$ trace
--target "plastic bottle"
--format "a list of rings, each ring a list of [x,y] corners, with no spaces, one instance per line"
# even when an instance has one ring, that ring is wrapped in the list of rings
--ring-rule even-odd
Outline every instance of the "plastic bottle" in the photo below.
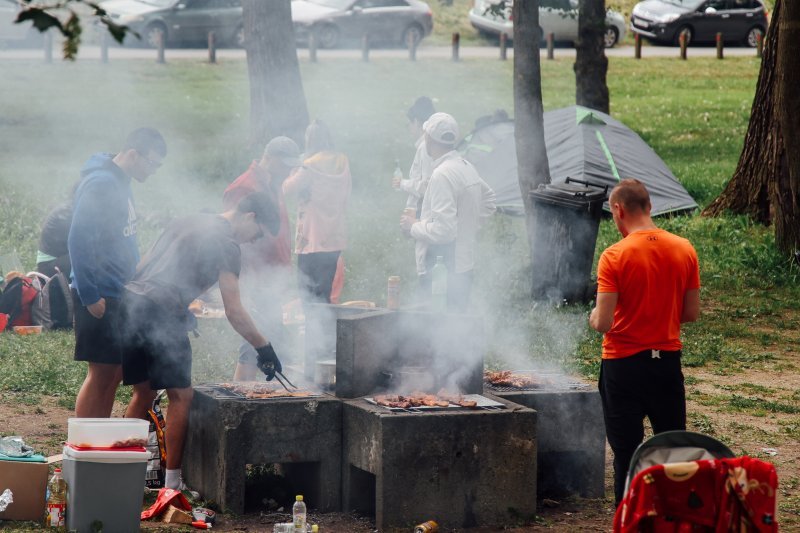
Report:
[[[438,311],[446,311],[447,287],[447,270],[443,260],[443,256],[437,256],[436,262],[431,271],[431,281],[432,303],[433,310]]]
[[[53,475],[48,483],[47,490],[46,512],[45,523],[46,527],[65,527],[67,486],[65,481],[62,477],[60,468],[56,468]]]
[[[400,276],[391,276],[388,278],[387,297],[387,302],[386,307],[389,309],[399,309],[399,296]]]
[[[318,533],[319,531],[319,526],[316,524],[315,524],[311,526],[311,532],[314,533]]]
[[[296,533],[299,532],[306,533],[307,529],[306,521],[307,523],[307,512],[305,503],[304,503],[302,495],[297,495],[292,509],[294,529]]]
[[[395,167],[392,180],[392,185],[395,190],[400,190],[400,183],[403,178],[403,172],[400,166],[399,159],[395,159]]]

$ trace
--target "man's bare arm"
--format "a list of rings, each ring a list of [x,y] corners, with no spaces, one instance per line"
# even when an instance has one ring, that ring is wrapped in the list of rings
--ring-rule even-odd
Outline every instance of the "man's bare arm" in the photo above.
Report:
[[[700,312],[700,289],[692,289],[685,292],[683,302],[683,308],[680,323],[693,322],[699,318]]]
[[[599,332],[604,333],[610,330],[613,325],[614,312],[618,299],[618,293],[598,293],[595,307],[590,314],[589,321],[591,327]]]

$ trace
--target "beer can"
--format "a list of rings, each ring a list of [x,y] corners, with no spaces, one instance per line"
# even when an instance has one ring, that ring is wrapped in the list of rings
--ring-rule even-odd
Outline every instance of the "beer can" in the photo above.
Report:
[[[414,528],[414,533],[437,533],[439,530],[438,524],[434,521],[430,520],[418,525]]]
[[[387,297],[387,308],[392,309],[399,309],[399,294],[400,276],[391,276],[388,278]]]

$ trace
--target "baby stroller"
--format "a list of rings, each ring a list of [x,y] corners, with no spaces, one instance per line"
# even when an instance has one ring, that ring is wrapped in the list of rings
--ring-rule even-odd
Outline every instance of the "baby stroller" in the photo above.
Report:
[[[717,533],[772,533],[778,530],[775,514],[776,506],[777,475],[772,464],[745,456],[737,458],[728,447],[712,437],[688,431],[670,431],[656,435],[641,444],[632,457],[626,481],[625,495],[614,517],[614,533],[710,532]]]

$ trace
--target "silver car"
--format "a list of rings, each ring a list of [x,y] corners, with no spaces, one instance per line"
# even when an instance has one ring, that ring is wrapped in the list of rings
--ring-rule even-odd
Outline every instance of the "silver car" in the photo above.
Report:
[[[292,16],[297,42],[306,43],[313,32],[317,45],[322,48],[333,48],[345,41],[359,41],[366,33],[372,42],[380,41],[395,44],[408,45],[411,41],[415,44],[431,33],[433,25],[432,13],[428,4],[419,0],[296,0],[291,2]]]
[[[566,41],[575,42],[578,38],[578,0],[541,0],[539,10],[539,21],[543,36],[553,33],[555,41]],[[506,34],[508,38],[513,38],[513,22],[511,18],[511,0],[505,2],[504,16],[498,16],[491,11],[492,6],[498,4],[498,0],[475,0],[473,8],[469,11],[469,19],[473,27],[482,33],[498,35]],[[612,47],[624,38],[627,30],[624,17],[618,12],[611,10],[606,11],[606,28],[604,36],[604,43],[607,48]]]

